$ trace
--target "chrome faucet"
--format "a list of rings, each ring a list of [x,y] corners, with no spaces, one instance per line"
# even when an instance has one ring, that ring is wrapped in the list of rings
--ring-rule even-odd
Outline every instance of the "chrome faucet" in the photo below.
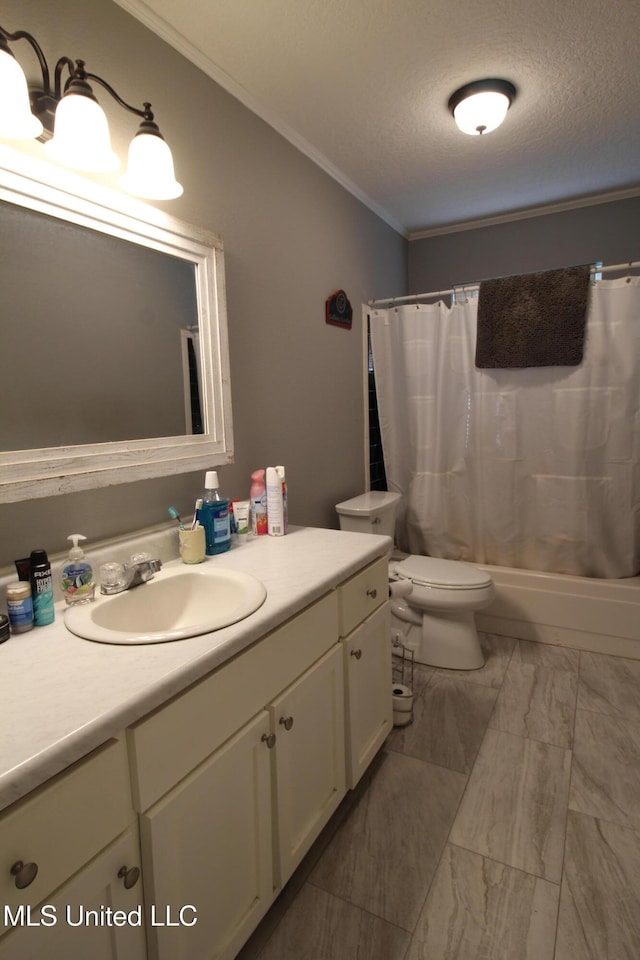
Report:
[[[100,569],[100,593],[107,595],[118,594],[151,580],[162,567],[161,559],[153,558],[147,554],[139,554],[131,557],[130,561],[123,563],[112,562],[102,565]]]

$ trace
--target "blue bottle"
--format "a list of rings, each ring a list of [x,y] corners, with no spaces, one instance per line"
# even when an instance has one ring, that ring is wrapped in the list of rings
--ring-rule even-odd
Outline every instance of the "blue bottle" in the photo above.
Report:
[[[205,530],[206,552],[208,556],[220,554],[229,550],[231,545],[230,532],[229,500],[220,497],[217,471],[207,471],[205,478],[205,489],[202,506],[199,512],[199,519]]]
[[[46,551],[42,549],[32,550],[30,556],[31,580],[34,622],[35,626],[47,625],[53,622],[55,618],[53,594],[53,585],[50,565]]]

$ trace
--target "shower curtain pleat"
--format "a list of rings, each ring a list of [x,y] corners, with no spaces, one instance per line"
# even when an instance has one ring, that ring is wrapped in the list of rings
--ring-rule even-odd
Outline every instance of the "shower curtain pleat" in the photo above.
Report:
[[[411,553],[592,577],[618,578],[636,575],[640,569],[640,278],[598,281],[591,289],[584,359],[579,367],[476,369],[475,362],[477,300],[448,307],[443,302],[373,310],[370,316],[372,349],[388,488],[404,494],[397,530],[398,546]]]

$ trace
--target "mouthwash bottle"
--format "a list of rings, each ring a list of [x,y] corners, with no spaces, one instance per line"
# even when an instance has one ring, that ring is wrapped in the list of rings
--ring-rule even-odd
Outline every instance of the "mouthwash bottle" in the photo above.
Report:
[[[208,556],[220,554],[229,550],[231,542],[230,531],[229,500],[220,496],[218,476],[216,471],[207,471],[205,477],[205,488],[202,506],[199,512],[199,519],[205,530],[206,552]]]

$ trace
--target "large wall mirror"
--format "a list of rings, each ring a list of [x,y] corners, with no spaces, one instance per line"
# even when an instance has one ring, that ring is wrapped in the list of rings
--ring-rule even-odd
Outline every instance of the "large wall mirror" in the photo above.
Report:
[[[232,424],[222,242],[218,236],[177,220],[161,211],[9,149],[0,148],[0,289],[2,293],[0,323],[0,502],[11,502],[210,467],[229,462],[233,455]]]

